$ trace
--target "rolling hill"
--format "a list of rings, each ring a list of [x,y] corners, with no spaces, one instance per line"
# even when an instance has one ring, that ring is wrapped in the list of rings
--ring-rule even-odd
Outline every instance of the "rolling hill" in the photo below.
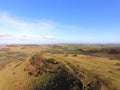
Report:
[[[119,46],[105,45],[76,45],[62,44],[60,45],[15,45],[1,46],[0,49],[0,82],[1,80],[0,86],[0,90],[119,90],[120,88],[119,84],[120,82],[120,62],[119,58],[120,54],[120,48]]]

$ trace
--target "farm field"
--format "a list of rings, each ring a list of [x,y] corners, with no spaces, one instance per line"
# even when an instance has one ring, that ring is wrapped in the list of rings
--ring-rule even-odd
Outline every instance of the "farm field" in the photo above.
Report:
[[[16,45],[0,46],[0,82],[1,80],[0,86],[0,90],[120,90],[120,85],[119,87],[120,79],[120,46],[118,45],[85,45],[65,44],[61,44],[59,45]]]

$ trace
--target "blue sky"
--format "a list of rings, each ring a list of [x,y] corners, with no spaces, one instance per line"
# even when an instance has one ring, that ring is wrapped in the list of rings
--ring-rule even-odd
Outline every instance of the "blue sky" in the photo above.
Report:
[[[120,43],[120,1],[118,0],[1,0],[0,3],[0,43],[3,44],[35,44],[54,43]]]

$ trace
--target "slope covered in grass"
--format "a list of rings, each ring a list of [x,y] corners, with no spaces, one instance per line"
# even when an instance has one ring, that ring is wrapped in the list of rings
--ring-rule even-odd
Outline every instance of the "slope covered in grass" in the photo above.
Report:
[[[119,90],[120,88],[120,87],[118,83],[120,83],[120,62],[117,57],[118,55],[119,57],[119,47],[114,46],[94,45],[67,45],[61,44],[63,45],[18,45],[6,46],[0,47],[1,51],[0,52],[0,66],[2,67],[0,71],[0,79],[1,83],[0,84],[0,90]],[[7,57],[8,58],[3,58],[3,57]],[[8,50],[9,47],[9,52]]]
[[[65,65],[71,67],[76,75],[81,79],[84,86],[84,87],[88,88],[90,85],[91,84],[96,82],[100,87],[101,85],[101,90],[119,90],[120,87],[119,87],[118,83],[120,83],[120,73],[118,69],[119,67],[118,63],[120,62],[117,60],[110,60],[106,58],[104,58],[93,56],[79,55],[75,56],[71,54],[70,54],[66,57],[65,55],[61,54],[54,54],[54,55],[49,54],[46,56],[51,57],[52,57],[63,62],[67,64]],[[92,89],[95,90],[99,90],[97,89]]]
[[[52,58],[47,58],[49,59],[43,58],[41,54],[36,54],[38,55],[34,55],[30,60],[31,65],[34,67],[34,70],[33,70],[29,72],[28,72],[30,76],[36,77],[35,80],[33,80],[36,84],[38,86],[34,87],[38,90],[75,90],[73,89],[77,90],[81,90],[83,89],[83,85],[79,78],[70,71],[69,68],[68,68],[64,65],[65,64]]]

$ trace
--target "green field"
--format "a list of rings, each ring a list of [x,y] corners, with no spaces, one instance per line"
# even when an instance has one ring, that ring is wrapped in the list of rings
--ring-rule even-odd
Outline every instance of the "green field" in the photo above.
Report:
[[[0,46],[0,82],[1,80],[0,86],[0,90],[120,90],[120,85],[119,87],[120,79],[120,46],[118,45],[82,45],[76,44],[78,45],[70,44],[61,44],[59,45],[16,45]]]

